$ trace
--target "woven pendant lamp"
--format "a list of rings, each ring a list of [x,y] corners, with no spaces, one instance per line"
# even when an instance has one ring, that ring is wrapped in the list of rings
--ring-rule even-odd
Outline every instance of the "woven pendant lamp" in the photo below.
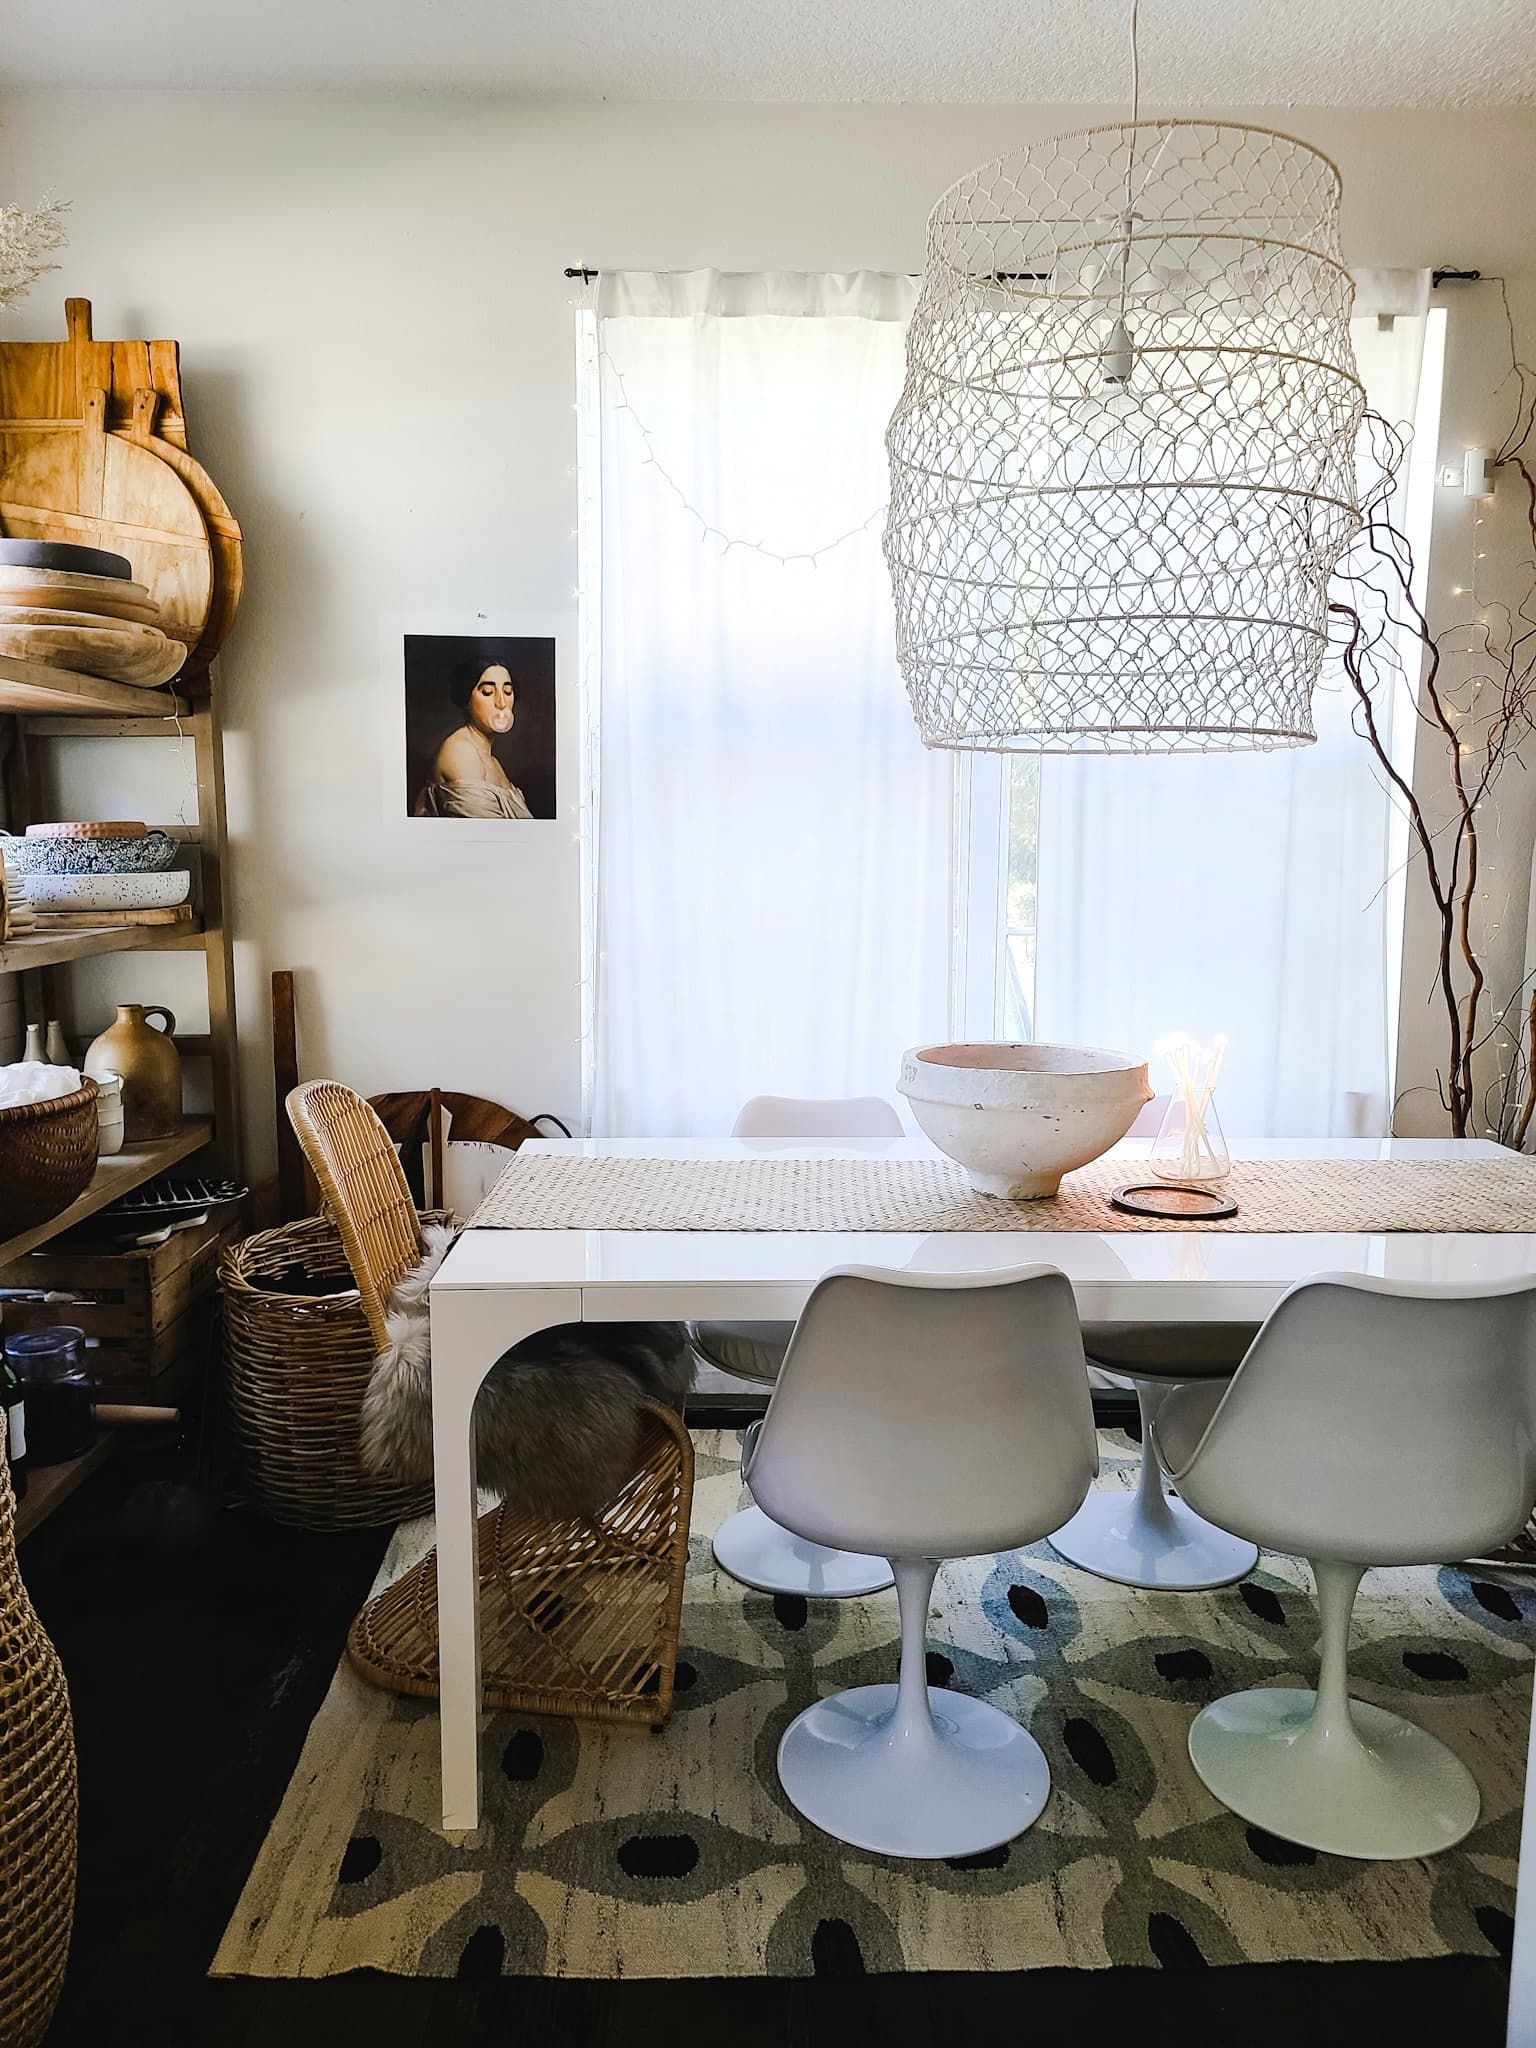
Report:
[[[906,382],[887,434],[892,486],[885,541],[895,600],[899,662],[925,744],[972,751],[1194,751],[1303,745],[1314,739],[1310,702],[1325,651],[1329,576],[1359,523],[1354,444],[1365,404],[1348,331],[1354,289],[1338,250],[1339,175],[1328,159],[1294,138],[1231,123],[1134,120],[1046,140],[976,170],[946,192],[930,217],[926,273],[908,337]]]

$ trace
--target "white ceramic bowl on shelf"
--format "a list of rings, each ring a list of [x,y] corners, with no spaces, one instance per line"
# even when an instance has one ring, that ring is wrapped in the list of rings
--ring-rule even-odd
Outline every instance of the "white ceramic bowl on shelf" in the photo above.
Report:
[[[915,1048],[904,1055],[898,1089],[909,1101],[917,1124],[939,1149],[964,1167],[973,1190],[1013,1200],[1042,1199],[1056,1194],[1062,1175],[1097,1158],[1126,1134],[1151,1095],[1146,1063],[1114,1051],[1035,1044],[973,1042]]]
[[[30,874],[27,878],[27,894],[34,909],[40,912],[97,910],[156,909],[173,907],[186,901],[190,891],[191,875],[189,870],[152,873],[90,874]]]

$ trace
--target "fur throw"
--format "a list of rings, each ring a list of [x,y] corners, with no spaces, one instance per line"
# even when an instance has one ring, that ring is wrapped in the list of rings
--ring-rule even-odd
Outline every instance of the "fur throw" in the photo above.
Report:
[[[595,1519],[633,1473],[638,1455],[643,1403],[649,1398],[680,1409],[693,1378],[695,1360],[680,1325],[608,1323],[572,1325],[540,1333],[513,1348],[493,1366],[476,1399],[475,1424],[479,1484],[502,1495],[513,1511],[563,1519]],[[362,1410],[362,1458],[368,1469],[409,1481],[432,1478],[431,1343],[426,1290],[456,1236],[446,1225],[426,1225],[426,1256],[392,1293],[386,1318],[389,1342],[372,1371]]]

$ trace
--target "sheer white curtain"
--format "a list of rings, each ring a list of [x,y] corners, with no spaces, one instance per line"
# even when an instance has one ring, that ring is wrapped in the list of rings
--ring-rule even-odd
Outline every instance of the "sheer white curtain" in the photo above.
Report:
[[[582,437],[586,469],[600,478],[587,544],[589,691],[595,713],[595,920],[591,1001],[591,1129],[605,1135],[724,1134],[747,1095],[891,1093],[904,1046],[944,1033],[947,1005],[950,762],[921,748],[897,675],[880,531],[887,484],[882,435],[901,383],[912,283],[894,276],[721,275],[604,274],[590,328]]]
[[[1041,762],[1035,1032],[1040,1039],[1146,1050],[1173,1029],[1230,1037],[1219,1097],[1229,1136],[1377,1134],[1390,1129],[1392,1060],[1389,1039],[1401,898],[1390,879],[1402,861],[1402,840],[1372,755],[1350,724],[1353,699],[1338,662],[1330,662],[1315,698],[1316,746],[1267,754],[1049,759]],[[1427,278],[1417,273],[1362,273],[1353,337],[1370,401],[1390,421],[1414,422],[1424,341]]]

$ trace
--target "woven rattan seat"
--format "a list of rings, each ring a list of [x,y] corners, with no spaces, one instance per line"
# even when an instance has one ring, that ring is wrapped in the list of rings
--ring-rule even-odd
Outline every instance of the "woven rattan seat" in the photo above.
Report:
[[[692,1448],[680,1416],[649,1402],[634,1471],[597,1521],[553,1521],[496,1507],[478,1520],[482,1694],[487,1707],[656,1726],[667,1720],[672,1700],[693,1481]],[[384,1307],[390,1291],[417,1263],[424,1249],[410,1190],[388,1133],[368,1103],[338,1083],[314,1081],[289,1094],[288,1113],[338,1227],[378,1349],[385,1344]],[[435,1549],[365,1606],[349,1632],[348,1655],[361,1676],[383,1688],[420,1697],[436,1697],[439,1689]]]
[[[650,1407],[640,1465],[597,1524],[541,1521],[499,1507],[480,1517],[478,1528],[483,1704],[488,1708],[660,1725],[670,1714],[692,1485],[692,1448],[679,1417],[658,1406]],[[366,1679],[387,1689],[430,1698],[438,1695],[435,1550],[367,1604],[352,1625],[347,1645],[352,1664]]]

